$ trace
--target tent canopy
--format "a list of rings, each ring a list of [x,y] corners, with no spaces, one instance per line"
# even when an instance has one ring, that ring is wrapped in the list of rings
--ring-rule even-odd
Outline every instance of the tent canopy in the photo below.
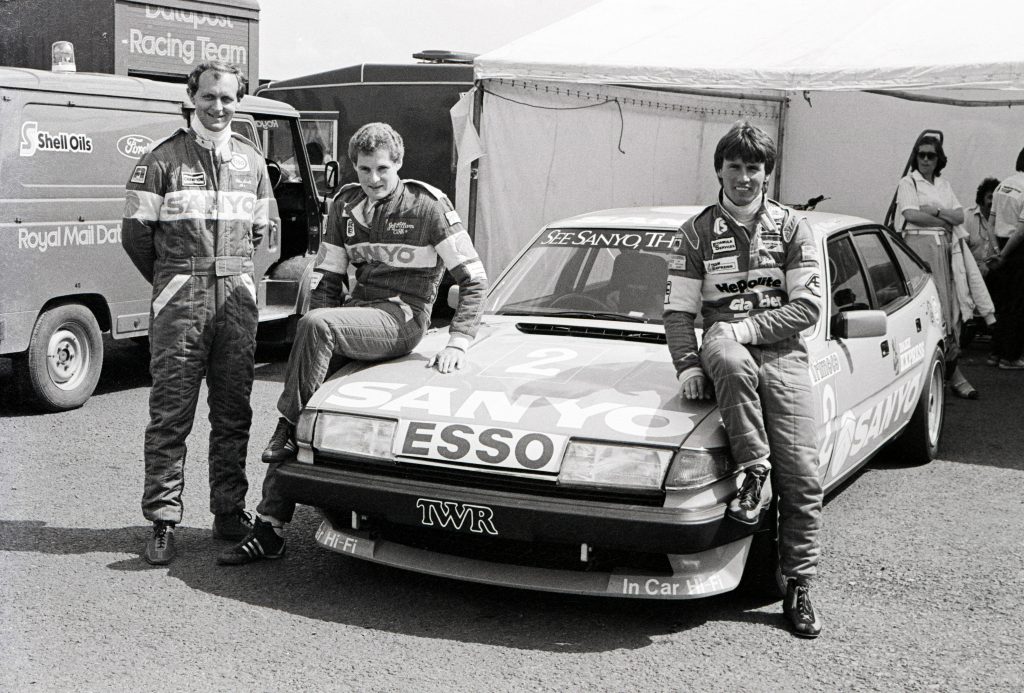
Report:
[[[1024,90],[1024,54],[1019,37],[1024,21],[1024,3],[1019,0],[840,0],[824,3],[819,0],[718,0],[714,2],[685,2],[681,0],[607,0],[475,59],[475,78],[632,85],[655,88],[765,90],[902,90],[969,88]]]

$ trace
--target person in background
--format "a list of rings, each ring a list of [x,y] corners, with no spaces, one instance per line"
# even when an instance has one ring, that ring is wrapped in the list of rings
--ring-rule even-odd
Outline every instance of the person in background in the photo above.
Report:
[[[290,522],[296,505],[281,494],[277,479],[280,464],[296,458],[296,424],[306,403],[327,377],[332,360],[337,365],[339,359],[376,361],[402,356],[412,351],[425,335],[443,272],[447,268],[459,285],[458,307],[450,324],[448,344],[426,364],[442,373],[453,373],[466,363],[468,348],[477,331],[487,285],[485,270],[456,211],[442,192],[426,184],[397,177],[405,155],[402,137],[386,123],[370,123],[360,128],[349,141],[348,152],[359,181],[343,187],[332,203],[324,236],[315,260],[311,283],[310,311],[300,319],[286,369],[284,387],[277,404],[281,417],[261,459],[269,464],[263,487],[263,495],[252,530],[241,542],[219,554],[218,562],[229,566],[282,557],[285,552],[284,525]],[[345,293],[349,266],[355,269],[356,285],[347,299]]]
[[[996,256],[1000,249],[993,230],[992,211],[993,193],[1000,183],[997,178],[988,177],[981,182],[976,191],[975,205],[967,210],[965,216],[964,227],[968,234],[966,242],[983,276],[987,276],[989,271],[988,262]]]
[[[941,234],[949,251],[944,259],[951,273],[948,277],[932,262],[944,310],[953,336],[947,358],[949,363],[954,364],[948,382],[954,395],[966,399],[979,399],[979,393],[970,383],[956,363],[959,355],[959,339],[964,319],[972,319],[976,306],[989,324],[995,322],[994,307],[978,268],[970,251],[962,252],[966,245],[959,242],[969,236],[963,226],[964,218],[963,208],[949,184],[941,175],[948,162],[939,138],[928,135],[919,139],[911,165],[911,172],[900,180],[897,191],[897,220],[902,220],[901,230],[904,236],[919,234]],[[935,247],[935,243],[925,242],[926,246]]]
[[[677,234],[669,271],[670,295],[663,315],[667,342],[681,388],[681,397],[692,400],[716,395],[734,462],[744,473],[739,491],[728,507],[728,515],[737,522],[756,524],[766,503],[763,484],[769,475],[778,498],[780,570],[787,586],[783,610],[796,636],[815,638],[823,626],[809,596],[818,565],[822,499],[807,352],[800,332],[816,323],[821,309],[821,278],[818,251],[808,223],[793,210],[767,198],[765,191],[776,160],[776,146],[767,133],[742,120],[734,125],[715,147],[714,166],[721,185],[718,201],[687,221]],[[703,342],[698,351],[694,322],[698,312],[703,316]],[[751,290],[729,290],[739,284]]]
[[[153,285],[150,331],[151,374],[150,421],[144,438],[145,480],[141,510],[154,527],[142,555],[153,565],[166,565],[175,557],[174,527],[181,522],[187,435],[191,431],[203,376],[208,384],[211,429],[209,443],[210,511],[214,513],[213,532],[219,538],[236,540],[246,535],[252,524],[244,510],[248,486],[245,467],[251,419],[250,394],[252,389],[258,313],[252,254],[271,225],[279,223],[265,162],[256,145],[231,131],[231,120],[246,90],[246,79],[236,66],[213,61],[196,66],[187,79],[187,94],[196,107],[189,126],[153,145],[134,168],[127,186],[121,244],[144,278]]]
[[[1024,202],[1024,147],[1017,156],[1015,173],[1002,181],[993,194],[993,210],[994,232],[1001,250],[989,267],[1001,289],[997,293],[1000,299],[999,323],[993,336],[993,352],[990,363],[994,360],[998,367],[1005,370],[1024,370],[1024,294],[1019,288],[1024,277]]]

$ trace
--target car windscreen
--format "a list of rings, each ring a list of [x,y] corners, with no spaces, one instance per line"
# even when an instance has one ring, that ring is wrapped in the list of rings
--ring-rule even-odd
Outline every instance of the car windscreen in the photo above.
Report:
[[[597,318],[633,322],[661,323],[668,290],[668,260],[676,233],[667,230],[593,229],[546,229],[499,281],[489,295],[487,311],[496,314]]]

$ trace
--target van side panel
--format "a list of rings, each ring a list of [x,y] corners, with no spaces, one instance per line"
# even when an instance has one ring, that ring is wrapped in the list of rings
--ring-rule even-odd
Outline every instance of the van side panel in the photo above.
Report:
[[[35,317],[47,302],[73,296],[97,295],[106,302],[110,314],[97,316],[102,328],[110,328],[115,337],[145,334],[148,328],[150,287],[131,265],[120,244],[125,184],[145,147],[185,124],[173,103],[11,89],[1,92],[10,101],[0,101],[0,199],[4,200],[0,223],[0,275],[4,289],[0,301],[4,329],[0,353],[16,353],[27,348]]]

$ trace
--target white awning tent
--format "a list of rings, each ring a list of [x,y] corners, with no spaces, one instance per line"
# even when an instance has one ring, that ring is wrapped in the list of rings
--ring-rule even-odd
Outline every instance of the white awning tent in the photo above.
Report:
[[[456,126],[478,121],[479,141],[467,128],[460,133],[460,187],[469,185],[469,162],[479,156],[475,196],[460,194],[461,206],[473,202],[474,231],[489,273],[496,274],[534,230],[555,218],[602,207],[636,204],[698,204],[712,200],[718,188],[710,157],[718,138],[737,119],[746,118],[768,129],[779,141],[782,154],[777,197],[795,203],[823,193],[831,199],[819,208],[881,219],[917,135],[924,129],[942,129],[950,162],[946,173],[965,208],[973,204],[975,186],[984,175],[1007,176],[1024,141],[1024,44],[1020,41],[1024,3],[999,0],[843,0],[825,3],[806,0],[721,0],[701,3],[660,0],[607,0],[480,57],[473,62],[477,87],[474,115],[468,99],[457,108]]]

